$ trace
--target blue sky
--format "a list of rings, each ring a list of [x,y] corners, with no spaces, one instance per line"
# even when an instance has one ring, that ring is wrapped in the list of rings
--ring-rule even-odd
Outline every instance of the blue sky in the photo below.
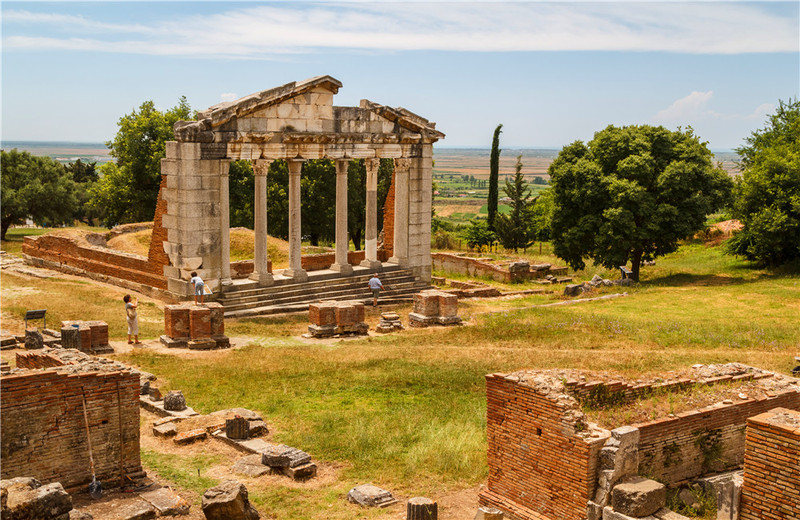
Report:
[[[118,118],[150,98],[163,110],[174,105],[183,94],[196,110],[295,80],[329,73],[344,84],[334,103],[353,106],[362,98],[393,106],[402,106],[434,121],[447,136],[441,146],[489,146],[495,124],[504,123],[503,147],[560,147],[577,139],[587,140],[608,124],[662,124],[670,128],[691,125],[713,150],[736,148],[751,131],[761,127],[779,99],[797,98],[800,91],[800,6],[799,2],[607,2],[284,2],[2,2],[2,140],[106,141],[114,135]]]

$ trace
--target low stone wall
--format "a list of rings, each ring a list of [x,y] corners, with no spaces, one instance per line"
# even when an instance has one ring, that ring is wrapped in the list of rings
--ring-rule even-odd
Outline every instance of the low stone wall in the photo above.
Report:
[[[92,479],[89,462],[87,436],[83,412],[83,395],[85,399],[97,479],[103,481],[119,481],[121,468],[124,474],[140,474],[142,470],[139,449],[139,399],[140,383],[138,374],[131,371],[64,373],[52,369],[32,372],[21,371],[0,377],[1,406],[0,420],[3,479],[26,476],[34,477],[43,483],[59,482],[69,491],[85,487]],[[42,360],[34,360],[30,353],[25,353],[17,359],[32,366],[48,364],[47,356],[40,356]]]
[[[518,269],[512,264],[507,268],[484,261],[487,259],[478,259],[450,253],[431,253],[433,269],[459,273],[467,276],[488,277],[495,281],[508,283],[538,278],[543,278],[549,275],[565,275],[568,269],[561,267],[554,267],[549,264],[532,265],[522,262]]]
[[[167,286],[166,278],[161,273],[161,266],[150,263],[147,258],[137,255],[120,252],[98,246],[82,245],[69,238],[50,235],[44,235],[36,237],[25,236],[22,249],[26,262],[75,274],[93,274],[107,277],[107,281],[121,280],[165,290]]]
[[[301,256],[301,264],[303,269],[307,271],[314,271],[328,269],[335,261],[335,252],[306,255]],[[254,264],[253,260],[243,260],[241,261],[231,262],[231,276],[235,279],[239,279],[246,278],[254,272]],[[360,264],[365,258],[365,251],[348,251],[348,263],[355,266]],[[384,250],[380,249],[377,252],[378,260],[384,262],[388,260],[389,256]],[[272,261],[268,260],[268,272],[273,273]]]
[[[800,514],[800,411],[778,408],[748,419],[747,424],[744,463],[744,474],[739,519],[744,520],[781,520],[795,518]]]

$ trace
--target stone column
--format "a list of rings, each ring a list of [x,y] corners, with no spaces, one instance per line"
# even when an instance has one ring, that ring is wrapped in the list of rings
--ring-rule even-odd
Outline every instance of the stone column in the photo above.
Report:
[[[229,192],[229,173],[230,163],[223,161],[220,166],[220,242],[220,281],[221,285],[227,285],[232,284],[230,265],[230,215]]]
[[[287,160],[289,172],[289,268],[284,271],[285,276],[292,278],[296,281],[302,282],[308,279],[307,273],[302,269],[301,258],[301,244],[302,240],[301,229],[301,176],[302,166],[304,161],[301,159],[291,159]]]
[[[255,184],[254,213],[255,240],[254,253],[254,272],[250,275],[250,279],[258,281],[260,285],[269,285],[273,284],[273,278],[268,269],[268,256],[267,247],[268,235],[267,212],[267,174],[272,160],[253,160],[253,168]]]
[[[336,160],[336,196],[335,259],[335,263],[331,265],[330,269],[345,274],[349,274],[354,271],[348,260],[348,246],[349,242],[348,237],[348,170],[349,160],[344,159]]]
[[[409,182],[410,158],[398,158],[394,160],[395,164],[395,194],[394,223],[394,244],[393,255],[389,261],[404,267],[408,265],[409,211]]]
[[[371,269],[381,268],[382,264],[377,259],[377,180],[377,175],[380,164],[380,158],[369,158],[365,159],[366,175],[366,203],[365,216],[366,220],[365,239],[365,260],[361,262],[361,266],[367,267]]]

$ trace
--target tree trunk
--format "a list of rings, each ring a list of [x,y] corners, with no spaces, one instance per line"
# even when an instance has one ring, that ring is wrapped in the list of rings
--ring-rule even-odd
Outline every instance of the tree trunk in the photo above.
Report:
[[[632,279],[637,283],[639,282],[639,278],[641,261],[643,255],[643,251],[633,251],[631,257],[631,261]]]
[[[2,227],[1,231],[2,233],[1,238],[2,240],[6,240],[6,234],[8,229],[10,225],[10,221],[6,222],[2,222]]]

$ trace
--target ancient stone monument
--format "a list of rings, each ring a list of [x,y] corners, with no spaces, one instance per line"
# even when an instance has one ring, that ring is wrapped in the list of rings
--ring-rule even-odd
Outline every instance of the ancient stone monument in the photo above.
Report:
[[[363,99],[358,107],[333,106],[333,96],[343,84],[329,76],[321,76],[256,93],[232,102],[218,104],[198,114],[198,121],[178,122],[175,126],[175,141],[167,143],[166,158],[162,160],[162,185],[153,233],[153,246],[162,257],[168,290],[181,298],[190,295],[189,272],[196,271],[215,292],[232,281],[229,257],[229,162],[242,159],[252,160],[255,174],[255,262],[251,279],[264,286],[287,280],[302,282],[309,278],[301,263],[301,204],[300,181],[303,162],[312,159],[330,159],[336,161],[336,247],[335,262],[330,269],[345,275],[353,272],[347,258],[347,166],[351,159],[365,159],[367,174],[365,267],[372,268],[380,266],[377,253],[377,171],[381,159],[395,159],[394,192],[393,252],[388,262],[410,270],[427,282],[431,274],[430,238],[432,171],[432,144],[445,136],[435,129],[435,124],[403,108],[392,108]],[[278,275],[268,272],[266,178],[271,161],[286,160],[289,171],[289,267]]]

